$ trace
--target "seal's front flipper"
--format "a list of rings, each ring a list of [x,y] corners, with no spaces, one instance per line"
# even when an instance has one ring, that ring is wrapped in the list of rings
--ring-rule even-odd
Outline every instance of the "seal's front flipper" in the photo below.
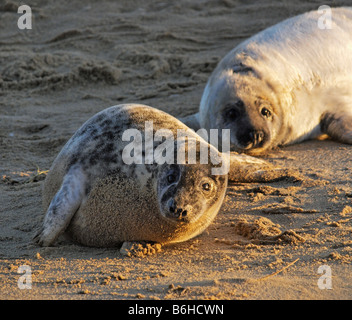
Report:
[[[335,140],[348,144],[352,144],[352,113],[340,112],[333,113],[331,112],[326,112],[322,117],[320,123],[321,132],[325,133]]]
[[[80,168],[73,166],[64,177],[61,187],[52,200],[45,216],[43,225],[33,240],[41,246],[50,246],[67,227],[76,211],[79,209],[85,190],[85,183],[86,177]]]
[[[199,117],[199,113],[197,113],[181,118],[179,118],[179,120],[192,129],[196,131],[199,129],[200,129]]]
[[[230,181],[239,182],[243,182],[252,183],[257,182],[263,183],[268,182],[281,181],[283,180],[293,182],[301,181],[305,179],[299,171],[294,169],[287,169],[275,167],[268,162],[264,160],[252,157],[247,155],[239,154],[231,152],[230,161],[230,168],[228,178]]]
[[[230,167],[228,177],[230,181],[247,182],[253,182],[260,178],[263,171],[267,170],[271,170],[274,168],[271,164],[264,160],[243,154],[239,154],[231,151],[230,156]]]

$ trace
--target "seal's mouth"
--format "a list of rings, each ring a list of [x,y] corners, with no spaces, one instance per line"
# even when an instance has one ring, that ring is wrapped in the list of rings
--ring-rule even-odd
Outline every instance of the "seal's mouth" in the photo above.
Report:
[[[192,215],[193,217],[192,210],[192,206],[190,205],[183,206],[177,203],[175,199],[171,198],[170,198],[163,207],[162,210],[163,214],[166,218],[171,220],[175,222],[181,222],[188,223],[192,222]]]
[[[193,206],[189,204],[184,205],[184,204],[179,203],[172,197],[165,202],[161,204],[160,205],[161,213],[167,220],[172,221],[176,223],[191,223],[195,221],[197,215],[194,215],[194,213]]]
[[[264,145],[265,136],[264,132],[261,130],[252,130],[243,133],[237,134],[237,138],[239,147],[245,150],[256,148],[260,148]]]
[[[265,146],[268,139],[264,132],[260,130],[256,130],[258,131],[253,131],[241,132],[236,135],[231,135],[231,151],[235,151],[241,153],[255,154],[259,154],[266,150]]]

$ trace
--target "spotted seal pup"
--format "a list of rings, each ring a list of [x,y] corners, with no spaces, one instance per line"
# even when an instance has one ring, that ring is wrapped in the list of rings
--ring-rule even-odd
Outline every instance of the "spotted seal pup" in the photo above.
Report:
[[[231,150],[256,155],[276,147],[296,143],[326,134],[339,142],[352,144],[352,8],[332,8],[331,13],[331,26],[324,20],[329,18],[327,11],[314,11],[290,18],[255,35],[238,45],[221,60],[207,82],[200,104],[199,113],[180,119],[189,126],[195,128],[231,128]]]
[[[222,204],[226,191],[229,175],[225,172],[214,172],[213,169],[220,169],[229,159],[197,134],[171,115],[149,106],[133,104],[112,106],[98,113],[83,124],[66,144],[55,160],[45,180],[43,192],[43,203],[46,213],[42,227],[34,239],[41,246],[51,246],[61,233],[65,232],[76,242],[87,246],[106,247],[118,246],[125,242],[147,241],[164,244],[185,241],[203,232],[216,216]],[[253,172],[266,162],[249,156],[237,155],[230,160],[233,175],[238,175],[242,169],[251,168]],[[165,128],[175,137],[175,141],[162,138]],[[193,164],[189,163],[191,150],[196,152],[196,159]],[[200,159],[202,146],[208,150],[202,163]],[[152,143],[150,148],[131,141],[136,142]],[[178,152],[182,147],[186,151],[182,159]],[[172,141],[164,149],[160,148],[167,141]],[[147,139],[146,134],[154,136],[153,140]],[[165,157],[165,152],[169,152],[169,158]],[[181,128],[184,135],[178,135]],[[145,124],[149,125],[148,131]],[[217,157],[217,161],[212,160]]]

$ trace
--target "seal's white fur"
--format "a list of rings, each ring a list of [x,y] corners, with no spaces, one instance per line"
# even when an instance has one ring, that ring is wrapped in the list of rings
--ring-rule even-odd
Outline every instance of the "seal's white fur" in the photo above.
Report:
[[[199,127],[207,129],[226,127],[220,115],[228,102],[237,99],[243,100],[246,106],[253,104],[255,99],[263,99],[271,104],[274,117],[269,125],[271,134],[269,143],[262,150],[280,145],[285,145],[316,137],[322,133],[326,133],[340,141],[347,143],[352,143],[351,125],[352,121],[352,8],[338,8],[332,10],[332,20],[331,29],[320,29],[317,24],[322,17],[321,12],[313,11],[288,19],[257,34],[240,44],[227,54],[215,69],[206,86],[201,100],[199,112]],[[231,136],[231,143],[236,144],[236,137]]]

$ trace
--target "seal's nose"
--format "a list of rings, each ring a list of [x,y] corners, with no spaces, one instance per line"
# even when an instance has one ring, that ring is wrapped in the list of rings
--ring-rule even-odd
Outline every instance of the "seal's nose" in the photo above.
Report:
[[[263,131],[251,131],[249,134],[250,137],[252,141],[253,145],[253,146],[257,146],[263,141],[264,135]]]
[[[260,130],[250,130],[249,132],[248,130],[245,134],[241,134],[238,138],[239,143],[241,144],[244,149],[254,148],[259,146],[263,140],[264,138],[264,132]]]
[[[168,209],[171,214],[174,218],[179,218],[186,217],[187,215],[187,210],[185,210],[182,208],[177,207],[176,201],[174,199],[170,199],[168,202]]]

